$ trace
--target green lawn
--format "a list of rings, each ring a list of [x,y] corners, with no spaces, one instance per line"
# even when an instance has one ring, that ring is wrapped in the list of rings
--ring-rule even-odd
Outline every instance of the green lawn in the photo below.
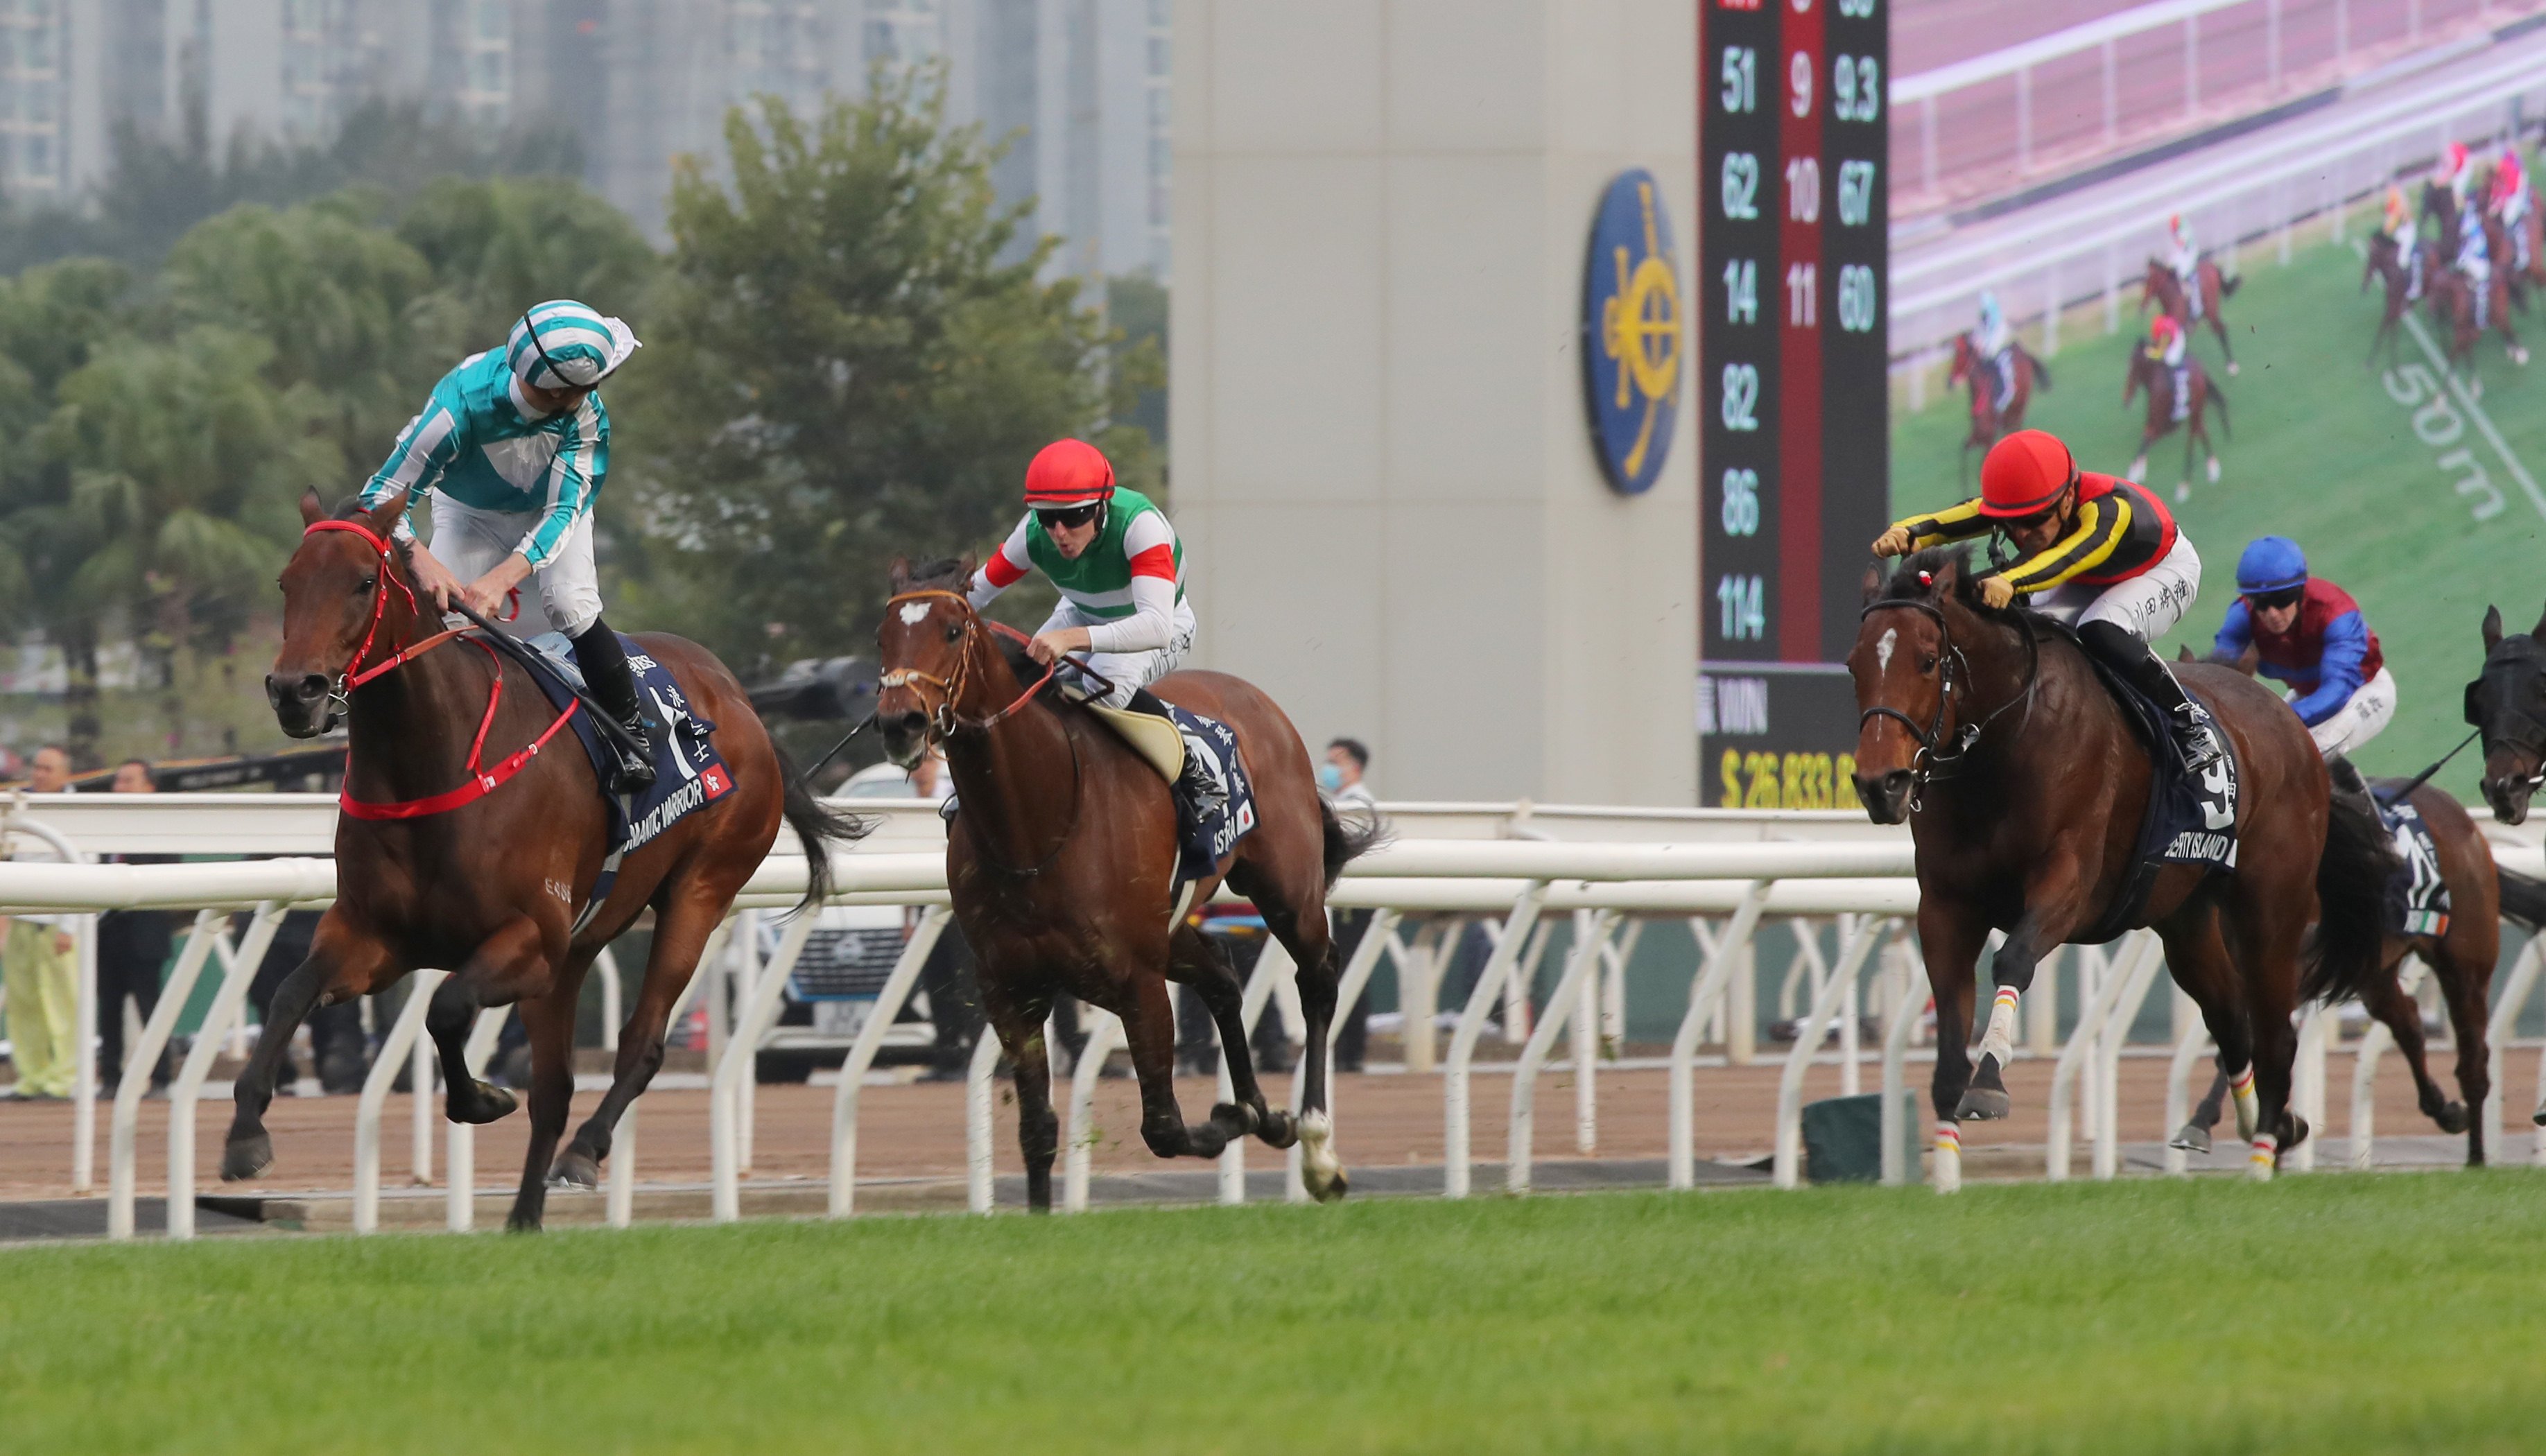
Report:
[[[2546,601],[2546,519],[2462,406],[2402,405],[2362,360],[2380,308],[2377,297],[2355,292],[2361,265],[2349,247],[2320,244],[2283,269],[2264,248],[2248,252],[2244,286],[2223,311],[2234,327],[2242,376],[2218,379],[2229,396],[2233,434],[2219,442],[2227,471],[2217,487],[2195,474],[2191,503],[2177,508],[2205,562],[2202,601],[2172,639],[2205,649],[2233,595],[2235,557],[2251,537],[2274,532],[2300,540],[2316,568],[2361,599],[2404,694],[2397,722],[2361,757],[2371,772],[2413,774],[2458,741],[2460,693],[2482,656],[2476,629],[2487,603],[2500,604],[2515,631],[2531,626]],[[2038,397],[2029,422],[2064,435],[2088,470],[2126,469],[2138,442],[2142,410],[2119,407],[2125,344],[2139,335],[2081,337],[2072,328],[2052,365],[2058,387]],[[1956,498],[1963,406],[1959,397],[1894,420],[1894,497],[1903,512]],[[2517,369],[2490,335],[2477,352],[2483,409],[2532,478],[2546,483],[2546,360]],[[2180,433],[2153,448],[2147,482],[2171,494],[2182,464]],[[2499,512],[2476,518],[2493,497],[2457,489],[2477,467],[2502,499]],[[2477,773],[2463,755],[2440,782],[2471,800]],[[2192,348],[2215,372],[2221,355],[2205,327]],[[2520,320],[2527,343],[2546,335],[2546,312]],[[2399,358],[2433,374],[2409,334]],[[2394,386],[2411,396],[2423,381],[2399,377]]]
[[[289,1240],[0,1250],[0,1443],[8,1451],[728,1451],[1105,1452],[1840,1450],[2216,1451],[2533,1450],[2541,1427],[2538,1351],[2546,1346],[2546,1180],[2503,1172],[1979,1187],[1949,1201],[1917,1189],[1421,1201],[981,1221],[954,1217],[558,1235]]]

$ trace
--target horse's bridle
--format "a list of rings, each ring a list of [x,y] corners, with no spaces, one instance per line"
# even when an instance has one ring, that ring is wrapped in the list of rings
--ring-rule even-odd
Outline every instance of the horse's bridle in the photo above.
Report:
[[[384,618],[390,585],[405,596],[410,611],[421,614],[414,592],[393,570],[393,549],[389,541],[359,521],[329,519],[311,523],[304,531],[304,538],[324,532],[343,532],[357,536],[373,549],[377,557],[374,604],[365,637],[344,669],[336,675],[324,704],[331,713],[350,713],[350,692],[467,630],[449,630],[408,645],[368,670],[361,665],[375,644]]]
[[[888,599],[887,608],[908,602],[943,598],[955,602],[964,614],[961,641],[964,648],[951,675],[940,675],[913,668],[897,668],[879,673],[878,690],[925,685],[937,689],[941,696],[938,706],[927,714],[930,740],[942,742],[958,730],[984,731],[1023,710],[1057,675],[1063,660],[1057,656],[1042,678],[1026,688],[1009,705],[979,720],[965,720],[954,707],[968,683],[972,658],[969,640],[976,630],[985,627],[1021,638],[1025,635],[981,618],[965,594],[938,587],[898,593]],[[1065,829],[1044,859],[1030,868],[1017,868],[1001,863],[994,849],[976,833],[973,842],[994,869],[1011,876],[1031,878],[1053,865],[1068,842],[1078,819],[1083,777],[1075,735],[1064,730],[1072,767],[1072,799]]]
[[[2023,690],[1976,723],[1964,724],[1948,745],[1944,737],[1956,690],[1969,691],[1970,667],[1942,610],[1930,602],[1913,599],[1886,599],[1869,604],[1860,612],[1860,620],[1887,609],[1909,609],[1928,615],[1938,626],[1944,648],[1939,655],[1940,682],[1936,712],[1924,728],[1901,710],[1879,704],[1860,712],[1860,729],[1877,718],[1897,720],[1919,746],[1912,757],[1910,808],[1914,813],[1922,809],[1921,792],[1927,783],[1953,777],[1990,725],[2012,708],[2030,703],[2039,682],[2040,646],[2029,627],[2021,631],[2028,647],[2028,665]]]
[[[2484,746],[2489,753],[2496,736],[2511,747],[2530,753],[2539,760],[2540,768],[2524,778],[2525,786],[2532,791],[2546,784],[2546,722],[2512,702],[2507,702],[2495,714],[2493,723],[2486,723],[2478,712],[2477,691],[2496,666],[2496,654],[2491,653],[2476,679],[2467,684],[2464,700],[2464,721],[2485,739]],[[2532,743],[2521,740],[2504,729],[2514,720],[2536,730],[2539,741]],[[2499,656],[2503,665],[2510,665],[2517,653]],[[2541,665],[2532,661],[2528,665],[2532,671],[2541,670]],[[2504,639],[2506,646],[2514,639]]]

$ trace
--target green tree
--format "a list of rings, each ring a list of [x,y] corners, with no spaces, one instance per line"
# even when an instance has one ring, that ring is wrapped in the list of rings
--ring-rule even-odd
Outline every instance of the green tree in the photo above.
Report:
[[[694,158],[677,169],[669,218],[676,245],[648,339],[612,403],[650,557],[669,568],[649,606],[707,638],[749,671],[756,653],[782,658],[860,649],[881,608],[887,560],[989,547],[1015,517],[1024,467],[1037,449],[1061,435],[1089,436],[1113,455],[1128,484],[1153,484],[1156,472],[1145,434],[1113,423],[1139,383],[1105,369],[1108,335],[1071,281],[1040,282],[1051,241],[1003,264],[1023,211],[998,207],[978,129],[944,127],[942,76],[877,73],[868,100],[836,103],[807,121],[772,98],[726,119],[727,182]]]
[[[627,217],[581,186],[553,179],[468,179],[446,176],[427,187],[398,222],[397,236],[423,258],[432,271],[441,311],[433,326],[451,361],[500,342],[526,307],[548,299],[570,298],[590,303],[606,314],[636,315],[660,269],[660,260]]]

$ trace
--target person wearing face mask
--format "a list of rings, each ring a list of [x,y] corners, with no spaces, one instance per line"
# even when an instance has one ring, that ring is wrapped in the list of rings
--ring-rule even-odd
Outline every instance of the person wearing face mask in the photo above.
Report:
[[[1353,737],[1338,737],[1330,741],[1316,772],[1321,793],[1340,810],[1375,814],[1378,803],[1364,780],[1370,758],[1368,746]],[[1365,993],[1340,1013],[1340,1023],[1333,1050],[1335,1071],[1358,1072],[1365,1068],[1369,997]],[[1334,941],[1338,966],[1349,965],[1374,915],[1368,908],[1334,911]]]
[[[1338,808],[1367,810],[1376,808],[1376,801],[1364,781],[1370,754],[1365,744],[1351,737],[1337,737],[1329,743],[1317,771],[1318,788]]]
[[[2291,704],[2327,759],[2355,752],[2392,722],[2400,696],[2377,640],[2354,598],[2331,581],[2312,577],[2302,549],[2288,537],[2266,536],[2249,543],[2238,561],[2238,595],[2214,640],[2213,658],[2234,665],[2249,647],[2257,653],[2257,671],[2288,686]]]
[[[2014,558],[1974,574],[1986,607],[2001,611],[2025,596],[2036,611],[2073,625],[2080,643],[2167,713],[2186,768],[2196,773],[2218,762],[2226,752],[2215,731],[2151,645],[2151,640],[2176,624],[2198,597],[2200,558],[2164,502],[2139,483],[2079,470],[2066,444],[2046,431],[2026,429],[2000,440],[1984,460],[1981,496],[1942,510],[1898,521],[1872,544],[1876,557],[1892,557],[1994,533],[2013,549]]]

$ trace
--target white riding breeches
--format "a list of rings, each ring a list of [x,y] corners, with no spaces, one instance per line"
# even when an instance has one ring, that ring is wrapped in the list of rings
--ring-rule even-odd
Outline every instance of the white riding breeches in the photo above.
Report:
[[[550,628],[572,638],[591,626],[603,613],[594,558],[592,517],[587,512],[566,531],[549,561],[535,568],[526,586],[536,591],[542,611],[537,617],[523,614],[520,592],[494,616],[516,636],[528,637]],[[476,509],[437,493],[432,502],[434,530],[429,550],[465,586],[504,561],[542,518],[543,512],[506,513]]]
[[[2388,726],[2396,713],[2399,699],[2398,688],[2391,672],[2383,665],[2378,673],[2356,690],[2343,706],[2308,729],[2324,757],[2354,753]]]
[[[2187,538],[2178,533],[2174,548],[2139,575],[2104,587],[2073,582],[2033,596],[2033,608],[2077,628],[2097,620],[2116,624],[2148,642],[2174,626],[2197,599],[2201,567],[2199,557]]]
[[[1114,708],[1126,707],[1134,690],[1144,687],[1176,670],[1191,647],[1197,624],[1189,603],[1180,600],[1176,605],[1170,642],[1162,648],[1126,652],[1084,652],[1090,667],[1110,683],[1110,689],[1101,690],[1081,680],[1079,674],[1065,666],[1062,675],[1087,695],[1087,700]],[[1064,598],[1038,632],[1096,626],[1099,620],[1082,613]]]

